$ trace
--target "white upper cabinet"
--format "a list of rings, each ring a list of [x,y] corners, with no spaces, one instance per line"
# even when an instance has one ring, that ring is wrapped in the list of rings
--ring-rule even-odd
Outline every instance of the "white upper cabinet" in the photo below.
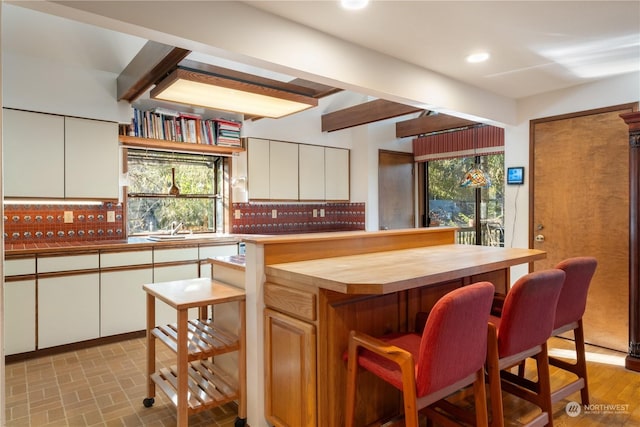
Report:
[[[3,109],[3,164],[5,197],[72,198],[118,199],[119,168],[118,127],[117,123],[8,109]]]
[[[64,117],[55,115],[35,113],[8,109],[3,109],[3,158],[4,192],[5,197],[39,197],[60,198],[64,197]]]
[[[350,179],[350,154],[349,150],[337,148],[325,147],[325,200],[344,200],[348,201],[350,197],[349,187]]]
[[[275,141],[270,141],[269,172],[269,198],[272,200],[298,200],[298,144]]]
[[[269,149],[270,145],[268,140],[249,138],[247,142],[247,166],[248,172],[247,181],[249,197],[252,199],[269,199]]]
[[[321,146],[307,145],[301,144],[299,147],[299,200],[325,200],[325,148]]]
[[[350,194],[349,187],[350,169],[350,150],[346,149],[268,140],[253,138],[248,138],[247,144],[248,193],[251,200],[349,201]]]
[[[65,197],[72,198],[90,198],[117,199],[119,189],[118,123],[67,117],[65,121]]]

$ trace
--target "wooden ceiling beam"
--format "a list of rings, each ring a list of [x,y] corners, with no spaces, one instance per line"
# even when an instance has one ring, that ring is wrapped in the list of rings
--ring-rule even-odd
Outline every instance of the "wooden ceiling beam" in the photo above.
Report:
[[[146,90],[175,67],[182,60],[191,52],[191,51],[155,42],[148,41],[120,74],[117,79],[117,99],[132,102],[145,92]]]
[[[330,132],[370,123],[391,118],[422,111],[422,109],[386,100],[379,99],[322,115],[321,119],[323,132]]]
[[[315,91],[314,97],[319,99],[342,91],[343,89],[314,82],[307,80],[296,78],[288,83],[294,84],[305,87],[311,89]]]
[[[177,64],[181,67],[204,72],[204,73],[232,79],[241,82],[253,83],[257,85],[289,92],[310,97],[315,97],[316,91],[315,89],[289,82],[285,82],[246,73],[205,63],[201,63],[196,61],[186,59]]]
[[[396,137],[401,138],[419,135],[459,128],[479,124],[477,122],[439,113],[430,115],[422,116],[417,118],[399,122],[396,123]]]

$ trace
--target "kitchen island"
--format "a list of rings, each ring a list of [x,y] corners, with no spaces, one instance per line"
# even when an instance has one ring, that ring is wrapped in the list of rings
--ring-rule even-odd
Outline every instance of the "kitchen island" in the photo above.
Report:
[[[249,350],[247,365],[257,370],[247,375],[256,396],[248,395],[249,425],[316,426],[343,426],[346,365],[342,356],[347,344],[349,330],[353,329],[374,335],[414,330],[417,313],[427,313],[442,295],[458,287],[484,280],[494,283],[498,291],[506,291],[510,283],[510,267],[544,258],[546,253],[537,250],[455,245],[455,228],[441,228],[335,233],[247,239],[247,301],[256,311],[248,307],[248,324],[256,325],[252,332],[248,329],[248,343],[256,343],[258,348]],[[402,402],[398,391],[368,375],[361,375],[359,387],[367,388],[373,397],[359,403],[356,422],[359,426],[396,413]]]

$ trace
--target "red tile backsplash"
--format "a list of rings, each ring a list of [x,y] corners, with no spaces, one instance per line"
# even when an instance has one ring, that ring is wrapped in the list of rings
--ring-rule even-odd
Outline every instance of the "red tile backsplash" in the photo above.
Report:
[[[232,207],[232,233],[245,234],[284,234],[312,232],[365,230],[365,203],[320,203],[316,204],[248,203],[234,203]],[[240,214],[240,218],[236,219],[237,210]],[[274,209],[276,213],[276,218],[272,218]],[[324,209],[324,218],[320,215]],[[317,216],[314,217],[314,209]]]
[[[6,244],[50,243],[112,240],[126,240],[126,235],[122,210],[122,206],[111,203],[104,203],[100,205],[58,205],[54,204],[42,205],[16,205],[8,204],[4,206],[4,239]],[[64,211],[73,211],[73,223],[64,223]],[[107,211],[115,211],[115,222],[107,222]]]

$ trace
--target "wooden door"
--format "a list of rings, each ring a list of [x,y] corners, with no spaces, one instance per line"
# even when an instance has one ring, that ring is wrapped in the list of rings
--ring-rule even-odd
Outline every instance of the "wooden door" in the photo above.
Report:
[[[380,229],[392,229],[413,228],[415,224],[414,201],[414,159],[411,153],[392,152],[380,150],[379,155],[378,197],[379,223]]]
[[[628,343],[629,186],[628,127],[618,115],[632,110],[626,106],[579,113],[572,115],[533,121],[531,154],[532,174],[531,203],[532,208],[530,235],[533,248],[547,251],[547,259],[535,262],[535,270],[553,267],[559,261],[569,257],[585,255],[595,256],[598,260],[598,267],[590,288],[584,319],[586,342],[626,352]]]

